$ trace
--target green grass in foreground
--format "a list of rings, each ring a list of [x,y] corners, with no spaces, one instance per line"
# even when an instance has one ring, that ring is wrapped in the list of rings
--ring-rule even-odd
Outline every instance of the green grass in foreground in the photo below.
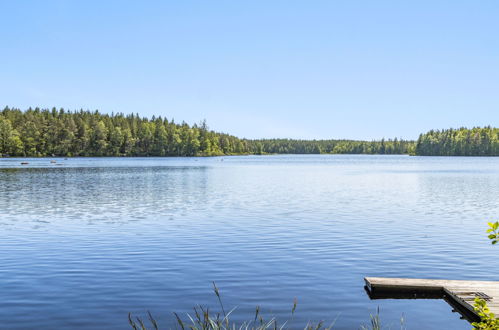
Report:
[[[188,329],[193,330],[264,330],[271,329],[278,330],[298,328],[292,324],[297,305],[296,298],[291,311],[291,318],[283,323],[279,323],[276,318],[264,319],[260,312],[259,306],[256,307],[254,316],[251,320],[238,324],[230,320],[231,315],[235,311],[235,307],[226,313],[218,287],[213,282],[213,288],[218,301],[221,312],[214,312],[205,307],[201,306],[195,307],[193,315],[187,314],[187,319],[183,319],[176,313],[174,313],[178,324],[177,328],[184,330]],[[159,330],[159,325],[152,315],[148,312],[148,321],[133,316],[129,312],[128,320],[131,327],[135,330],[147,330],[148,328],[144,322],[148,322],[149,329]],[[379,313],[379,308],[375,314],[370,316],[370,325],[361,325],[360,330],[378,330],[382,329]],[[306,330],[328,330],[333,329],[335,321],[326,326],[322,320],[317,323],[309,322],[302,328]],[[404,329],[404,321],[402,317],[401,322],[401,329]]]

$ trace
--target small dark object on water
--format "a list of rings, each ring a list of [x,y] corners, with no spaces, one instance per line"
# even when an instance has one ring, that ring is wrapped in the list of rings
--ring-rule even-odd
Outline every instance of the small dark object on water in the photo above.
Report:
[[[21,165],[26,165],[30,163],[27,162],[21,162]]]
[[[51,160],[50,163],[56,163],[56,160]]]

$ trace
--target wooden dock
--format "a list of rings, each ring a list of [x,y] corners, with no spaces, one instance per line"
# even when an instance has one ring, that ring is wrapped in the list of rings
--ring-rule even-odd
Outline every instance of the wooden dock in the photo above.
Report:
[[[444,299],[457,309],[466,318],[468,318],[465,314],[476,316],[473,306],[475,297],[479,297],[487,301],[488,308],[499,318],[499,281],[476,281],[454,280],[443,280],[421,279],[368,277],[367,277],[365,279],[366,289],[372,299],[386,299],[393,298],[404,299],[431,298],[436,299],[440,298]]]

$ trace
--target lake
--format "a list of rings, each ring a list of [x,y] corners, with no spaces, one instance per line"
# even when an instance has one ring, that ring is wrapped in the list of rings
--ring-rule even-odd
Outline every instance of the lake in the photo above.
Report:
[[[370,300],[364,290],[363,276],[408,277],[483,280],[499,280],[498,247],[491,246],[486,237],[487,222],[499,218],[499,158],[423,157],[348,155],[277,155],[195,158],[55,158],[55,164],[48,159],[0,159],[0,323],[10,329],[128,329],[127,312],[143,317],[150,311],[163,329],[175,326],[173,312],[185,316],[196,304],[218,306],[211,282],[217,283],[227,310],[237,305],[233,320],[253,319],[255,305],[260,305],[264,316],[275,316],[283,322],[289,318],[295,297],[298,303],[291,328],[302,328],[308,320],[331,322],[336,319],[335,329],[358,329],[379,306],[382,323],[398,330],[402,316],[407,329],[469,329],[470,325],[443,300]]]

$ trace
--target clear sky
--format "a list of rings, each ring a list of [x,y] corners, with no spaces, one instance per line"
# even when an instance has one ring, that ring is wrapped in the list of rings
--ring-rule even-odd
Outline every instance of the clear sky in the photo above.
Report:
[[[137,112],[143,116],[161,115],[191,124],[206,118],[210,128],[243,137],[339,138],[372,139],[386,137],[416,138],[419,133],[430,129],[480,125],[499,126],[499,1],[420,0],[414,1],[355,1],[291,1],[256,0],[246,1],[28,1],[0,1],[0,104],[23,108],[31,106],[98,109],[104,112]]]

